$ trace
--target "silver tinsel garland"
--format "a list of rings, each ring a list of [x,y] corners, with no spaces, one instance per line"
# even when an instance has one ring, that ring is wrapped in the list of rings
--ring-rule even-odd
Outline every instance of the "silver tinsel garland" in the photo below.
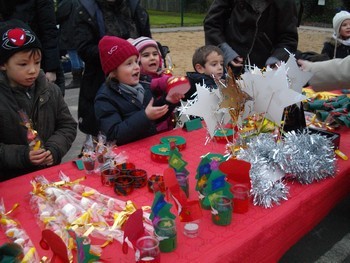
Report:
[[[251,191],[254,205],[259,205],[269,209],[275,204],[279,204],[280,200],[287,200],[289,189],[284,183],[284,179],[295,179],[303,184],[308,184],[334,175],[336,171],[335,155],[332,143],[328,138],[319,134],[312,134],[306,131],[300,133],[292,132],[286,133],[283,139],[277,142],[273,134],[264,133],[250,139],[247,148],[239,151],[237,158],[251,163],[250,177],[252,187]]]

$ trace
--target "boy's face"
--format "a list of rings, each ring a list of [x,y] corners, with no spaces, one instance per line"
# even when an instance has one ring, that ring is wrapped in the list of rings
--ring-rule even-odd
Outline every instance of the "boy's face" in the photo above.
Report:
[[[111,76],[112,78],[116,78],[120,83],[126,84],[132,86],[137,85],[139,82],[140,71],[140,67],[138,63],[138,58],[135,54],[123,62],[118,68],[111,72]]]
[[[20,51],[11,56],[1,67],[2,70],[5,70],[10,83],[10,86],[13,87],[20,85],[26,87],[31,87],[35,82],[38,76],[40,71],[41,59],[41,53],[34,53],[26,51]]]
[[[196,71],[202,74],[205,74],[210,76],[215,75],[213,76],[217,79],[221,79],[223,75],[224,69],[224,61],[223,56],[219,55],[217,52],[213,51],[207,57],[207,59],[204,67],[198,64],[196,66]]]
[[[140,63],[142,68],[142,72],[143,72],[146,74],[153,73],[153,74],[157,73],[159,69],[159,65],[160,59],[158,51],[155,47],[151,46],[150,47],[146,47],[140,54]]]
[[[347,19],[342,22],[342,23],[339,31],[340,35],[343,39],[347,39],[350,38],[350,19]]]

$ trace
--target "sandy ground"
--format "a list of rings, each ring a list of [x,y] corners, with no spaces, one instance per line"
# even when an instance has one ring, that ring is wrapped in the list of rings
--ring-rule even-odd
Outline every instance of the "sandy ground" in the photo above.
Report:
[[[192,64],[192,56],[196,48],[204,45],[204,31],[196,31],[194,32],[180,32],[158,33],[153,33],[153,38],[158,41],[164,45],[167,45],[170,49],[170,53],[174,66],[174,75],[180,76],[185,75],[185,72],[189,71],[193,71]],[[302,51],[310,51],[321,52],[325,38],[330,36],[331,34],[330,30],[316,29],[309,29],[299,28],[299,42],[298,49]]]

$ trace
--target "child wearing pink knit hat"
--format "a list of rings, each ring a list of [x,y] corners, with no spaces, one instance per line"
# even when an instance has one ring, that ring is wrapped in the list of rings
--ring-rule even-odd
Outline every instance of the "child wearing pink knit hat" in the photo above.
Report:
[[[116,145],[121,145],[156,134],[157,130],[156,128],[158,123],[166,119],[171,113],[183,95],[176,93],[155,98],[154,97],[149,87],[141,85],[139,81],[140,73],[139,58],[139,53],[135,47],[128,41],[114,36],[104,36],[100,41],[98,46],[101,64],[103,70],[107,78],[106,82],[102,86],[99,90],[95,98],[95,112],[98,123],[98,129],[106,135],[108,141],[116,141]]]
[[[152,91],[155,96],[162,96],[165,94],[168,87],[168,82],[173,78],[170,73],[165,74],[162,67],[163,63],[162,56],[158,45],[156,41],[148,37],[140,37],[131,41],[132,43],[140,53],[140,66],[141,70],[140,81],[143,85],[148,85]],[[172,121],[173,118],[170,118],[157,126],[157,131],[164,131],[169,130],[174,128],[174,124]]]

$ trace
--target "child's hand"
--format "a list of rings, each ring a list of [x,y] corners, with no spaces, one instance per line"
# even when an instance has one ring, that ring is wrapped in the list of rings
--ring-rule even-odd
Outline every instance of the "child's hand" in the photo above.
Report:
[[[175,92],[170,95],[169,94],[166,96],[166,100],[171,103],[173,104],[177,104],[179,101],[185,97],[184,94],[178,93],[179,92]]]
[[[44,164],[45,159],[51,154],[50,152],[45,150],[46,149],[39,149],[37,150],[31,150],[29,153],[29,159],[32,164],[37,166],[40,165]]]
[[[153,104],[154,99],[152,98],[147,106],[145,110],[145,112],[147,116],[150,120],[154,120],[158,119],[167,113],[168,109],[168,105],[158,106],[154,107]]]
[[[43,163],[43,165],[49,166],[53,165],[54,162],[52,154],[49,150],[46,151],[48,154]]]

